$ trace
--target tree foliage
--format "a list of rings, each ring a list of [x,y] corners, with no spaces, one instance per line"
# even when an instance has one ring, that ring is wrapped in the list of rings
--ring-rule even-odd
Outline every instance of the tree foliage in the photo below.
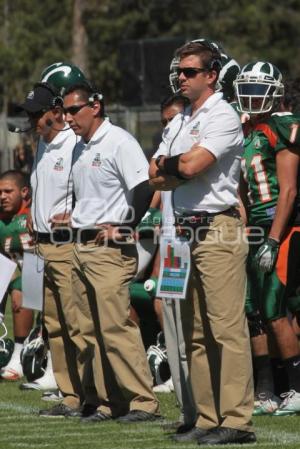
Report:
[[[243,65],[251,60],[268,60],[278,66],[286,76],[300,76],[300,58],[297,57],[300,43],[300,0],[278,0],[274,2],[270,0],[229,0],[173,0],[82,0],[86,3],[82,20],[87,32],[87,62],[91,79],[101,87],[109,101],[117,101],[120,97],[121,74],[119,68],[119,48],[122,41],[130,39],[137,39],[171,37],[181,37],[188,39],[207,37],[222,43],[226,51]],[[76,55],[72,55],[72,32],[76,32],[76,27],[72,25],[74,0],[52,0],[48,3],[37,0],[0,0],[0,24],[1,28],[0,53],[0,89],[10,97],[20,101],[24,94],[38,79],[43,67],[59,60],[76,60]]]

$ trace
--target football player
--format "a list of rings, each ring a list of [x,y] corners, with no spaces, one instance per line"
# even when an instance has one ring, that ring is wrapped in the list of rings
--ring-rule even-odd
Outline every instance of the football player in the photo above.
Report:
[[[243,171],[243,178],[241,182],[241,192],[248,218],[250,250],[248,260],[248,291],[246,307],[254,356],[254,364],[258,373],[256,415],[265,414],[286,415],[300,412],[300,354],[297,338],[287,316],[288,299],[295,287],[295,274],[299,268],[299,250],[300,214],[297,189],[298,183],[299,151],[300,135],[299,131],[300,123],[299,117],[287,112],[272,114],[277,111],[284,92],[281,73],[273,64],[266,62],[253,62],[243,67],[235,82],[235,87],[239,111],[248,115],[249,120],[244,124],[245,136],[245,151],[242,165]],[[274,395],[266,339],[266,330],[269,330],[274,339],[287,372],[289,383],[289,391],[283,394],[281,403]],[[293,298],[295,308],[299,307],[295,298]]]
[[[24,173],[14,170],[9,170],[0,175],[0,205],[1,209],[0,218],[0,244],[6,254],[10,256],[18,265],[17,272],[9,286],[9,293],[11,297],[13,322],[14,342],[14,349],[10,360],[6,366],[2,367],[0,374],[1,378],[7,380],[18,380],[23,376],[23,372],[20,357],[24,342],[30,331],[33,323],[33,311],[22,307],[22,296],[21,273],[23,251],[30,249],[30,243],[31,239],[26,224],[29,211],[30,191],[28,178]]]

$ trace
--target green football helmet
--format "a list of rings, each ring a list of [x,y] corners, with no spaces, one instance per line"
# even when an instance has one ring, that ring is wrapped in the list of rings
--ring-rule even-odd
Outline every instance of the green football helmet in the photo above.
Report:
[[[7,334],[7,330],[5,324],[2,322],[0,325],[3,329],[3,335],[0,336],[0,369],[6,366],[9,362],[13,353],[14,349],[14,341],[9,338],[5,338]]]
[[[75,65],[63,62],[59,62],[52,64],[44,69],[41,75],[41,82],[48,83],[53,86],[59,91],[60,95],[63,95],[65,90],[72,85],[83,82],[87,82],[85,76],[81,70]]]
[[[258,61],[260,62],[247,63],[242,69],[234,82],[234,86],[238,104],[238,110],[241,112],[251,114],[258,114],[270,112],[271,110],[275,108],[276,102],[284,95],[284,86],[282,83],[282,75],[278,68],[269,62]]]

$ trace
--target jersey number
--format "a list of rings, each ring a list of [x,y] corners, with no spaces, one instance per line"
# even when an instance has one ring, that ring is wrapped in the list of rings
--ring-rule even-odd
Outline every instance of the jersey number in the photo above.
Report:
[[[259,197],[261,202],[267,202],[272,199],[269,185],[266,172],[262,161],[262,157],[259,153],[253,156],[250,164],[253,170],[256,183],[258,189]],[[242,161],[243,169],[243,173],[246,174],[245,160]],[[253,201],[249,194],[249,199],[252,204]],[[246,183],[248,183],[247,177],[245,176]]]
[[[290,143],[295,143],[297,135],[300,125],[295,123],[294,122],[291,126],[290,124],[291,132],[289,138]]]

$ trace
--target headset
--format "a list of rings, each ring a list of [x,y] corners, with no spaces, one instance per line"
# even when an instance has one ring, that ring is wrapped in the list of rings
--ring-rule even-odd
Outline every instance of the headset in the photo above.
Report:
[[[222,68],[222,64],[220,51],[211,43],[205,40],[193,40],[195,41],[188,42],[188,44],[193,43],[199,45],[199,46],[208,50],[211,51],[212,55],[210,60],[208,64],[208,69],[210,70],[214,70],[219,74]]]
[[[89,96],[87,100],[90,105],[91,105],[96,101],[100,102],[101,108],[100,115],[101,117],[105,117],[103,95],[99,91],[97,87],[88,80],[84,79],[83,81],[74,84],[69,87],[71,88],[67,88],[64,94],[64,96],[68,95],[70,93],[81,89],[86,90],[86,91]]]
[[[53,96],[51,107],[54,108],[58,106],[62,107],[63,105],[63,99],[59,92],[59,90],[54,87],[54,86],[47,82],[39,82],[34,84],[34,89],[40,87],[47,89],[48,89]]]
[[[103,101],[103,97],[102,93],[98,92],[98,90],[95,85],[88,80],[85,79],[82,83],[82,85],[86,85],[92,93],[90,95],[88,101],[91,103],[95,101],[99,101],[99,102]]]

